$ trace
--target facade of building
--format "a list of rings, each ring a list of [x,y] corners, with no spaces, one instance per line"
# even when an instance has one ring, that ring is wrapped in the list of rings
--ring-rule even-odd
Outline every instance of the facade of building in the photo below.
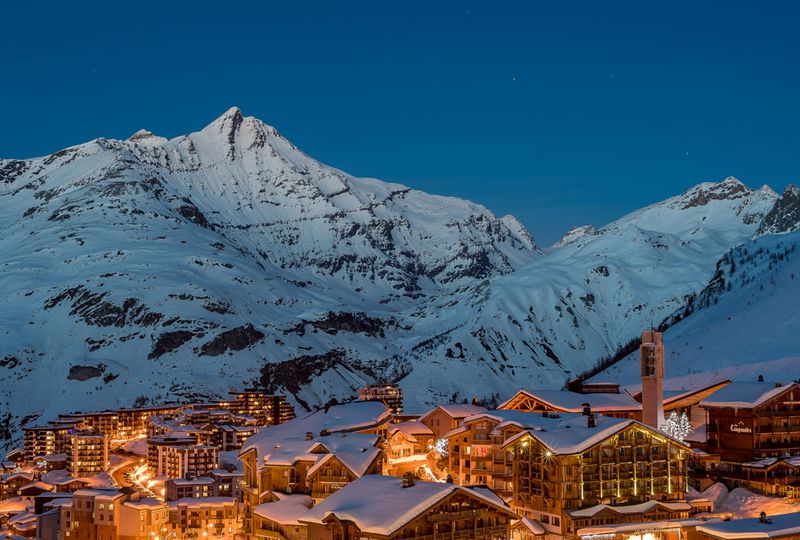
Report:
[[[171,530],[168,507],[166,503],[152,498],[139,499],[141,500],[123,502],[121,506],[120,521],[117,530],[119,540],[152,540],[166,538]]]
[[[427,463],[428,455],[434,447],[433,431],[421,421],[415,420],[390,425],[386,445],[386,465],[384,470],[385,474],[393,476],[401,476],[407,472],[413,472]]]
[[[219,468],[219,448],[215,446],[195,444],[195,438],[188,436],[162,436],[148,438],[148,466],[155,476],[164,476],[168,478],[184,478],[188,475],[199,476],[204,476]]]
[[[505,442],[513,436],[527,429],[557,428],[565,419],[576,415],[561,415],[554,413],[536,413],[507,410],[496,410],[483,412],[464,419],[460,427],[450,431],[445,436],[448,442],[448,470],[454,482],[463,485],[477,484],[486,485],[502,496],[511,496],[512,479],[514,455],[504,446]]]
[[[124,441],[147,436],[147,427],[149,418],[153,416],[162,416],[166,417],[174,415],[181,409],[177,403],[158,406],[122,409],[116,411],[118,418],[118,428],[113,439]]]
[[[518,518],[499,497],[486,488],[471,488],[445,483],[415,481],[412,476],[401,478],[370,475],[357,480],[315,506],[298,520],[308,526],[308,538],[316,540],[332,540],[350,538],[363,538],[373,540],[386,540],[400,538],[432,539],[459,538],[478,540],[502,540],[511,538],[511,522]]]
[[[446,433],[458,427],[465,418],[487,410],[483,407],[467,404],[459,405],[441,405],[433,409],[420,417],[418,420],[431,429],[434,440],[438,440],[444,437]]]
[[[219,447],[221,451],[231,451],[240,449],[246,440],[258,431],[259,427],[251,425],[217,424],[209,424],[205,426],[208,433],[207,443]]]
[[[120,521],[122,503],[128,498],[128,494],[113,490],[84,489],[74,493],[71,502],[60,505],[60,518],[61,528],[59,532],[59,540],[109,540],[117,538]]]
[[[209,497],[196,499],[183,499],[167,503],[169,509],[171,530],[179,540],[188,539],[213,539],[232,538],[238,533],[238,504],[235,499],[228,497]]]
[[[109,456],[109,440],[107,434],[91,431],[74,431],[69,435],[66,456],[67,471],[73,478],[90,477],[108,470],[110,465]]]
[[[274,498],[268,502],[263,503],[255,507],[253,519],[253,533],[255,537],[277,540],[308,540],[308,525],[299,521],[314,504],[309,496],[301,495],[288,495]]]
[[[330,454],[337,454],[357,476],[364,474],[373,467],[380,472],[382,451],[377,446],[383,439],[392,416],[384,404],[377,402],[365,402],[358,401],[322,409],[280,425],[263,429],[246,441],[238,456],[245,470],[241,482],[244,503],[243,528],[247,534],[252,534],[255,507],[270,500],[274,492],[289,494],[310,494],[311,490],[306,480],[309,469]]]
[[[376,384],[368,385],[359,389],[359,399],[362,401],[378,401],[384,403],[393,415],[403,415],[403,392],[401,387],[397,384],[385,383],[381,384]]]
[[[67,448],[69,432],[72,428],[69,426],[42,426],[40,427],[29,427],[23,428],[23,447],[26,460],[31,462],[35,457],[58,454],[65,454]]]
[[[551,533],[573,538],[586,509],[600,505],[616,506],[635,505],[652,501],[683,503],[687,484],[687,463],[689,447],[637,421],[589,415],[582,417],[565,419],[561,426],[524,431],[506,441],[505,447],[513,453],[512,508],[521,515],[538,521]]]
[[[173,501],[185,498],[228,497],[239,499],[240,492],[238,480],[242,478],[242,473],[235,471],[230,471],[222,469],[218,469],[211,472],[208,476],[183,478],[171,478],[165,482],[165,500]]]
[[[769,457],[800,456],[800,384],[795,383],[783,386],[767,383],[754,383],[734,382],[706,399],[700,404],[707,410],[707,434],[706,451],[719,454],[723,463],[741,463]]]
[[[283,395],[271,395],[255,389],[245,389],[245,390],[231,392],[231,399],[219,402],[220,406],[228,409],[236,414],[253,416],[256,420],[258,426],[282,424],[296,417],[294,408]]]

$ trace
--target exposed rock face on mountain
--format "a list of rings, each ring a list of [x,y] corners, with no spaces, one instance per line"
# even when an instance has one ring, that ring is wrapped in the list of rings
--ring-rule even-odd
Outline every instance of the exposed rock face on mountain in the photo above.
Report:
[[[233,108],[200,132],[168,140],[143,130],[124,141],[98,139],[33,160],[0,160],[0,308],[3,327],[0,348],[0,416],[9,428],[67,411],[224,394],[229,388],[254,384],[286,394],[302,408],[352,397],[359,385],[379,379],[399,380],[406,388],[409,411],[436,401],[505,394],[520,386],[559,386],[637,336],[644,325],[666,319],[692,302],[713,277],[719,257],[752,237],[775,208],[776,196],[768,187],[753,191],[734,179],[700,185],[682,195],[641,210],[602,228],[585,227],[573,232],[552,249],[542,252],[522,225],[510,215],[499,219],[482,206],[454,198],[432,196],[400,185],[353,177],[313,160],[265,124]]]
[[[759,227],[757,235],[779,234],[791,232],[800,229],[800,188],[794,185],[788,185],[773,207],[767,215]]]
[[[3,391],[0,408],[18,418],[130,403],[144,394],[155,400],[192,395],[221,395],[229,388],[260,380],[264,363],[282,363],[339,350],[341,358],[329,369],[290,371],[279,385],[299,389],[309,405],[349,398],[356,387],[379,376],[401,377],[410,368],[403,360],[401,340],[413,330],[402,321],[406,312],[421,309],[431,296],[464,294],[495,276],[508,273],[541,256],[526,229],[512,217],[498,218],[481,206],[453,198],[431,196],[400,185],[355,178],[314,161],[265,124],[233,108],[200,132],[168,141],[142,129],[126,141],[99,139],[34,160],[0,160],[0,253],[0,310],[4,322],[0,351]],[[74,375],[69,366],[101,364],[121,376],[111,380]]]

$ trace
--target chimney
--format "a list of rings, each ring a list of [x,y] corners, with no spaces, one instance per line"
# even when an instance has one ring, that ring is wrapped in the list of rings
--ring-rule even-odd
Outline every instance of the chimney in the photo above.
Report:
[[[587,417],[587,427],[590,428],[595,428],[596,426],[596,416],[593,414],[589,414]]]
[[[305,440],[307,440],[308,441],[313,439],[313,433],[311,432],[306,432],[305,436]]]
[[[640,370],[642,382],[642,423],[657,429],[664,422],[663,401],[663,381],[665,372],[664,365],[664,350],[661,333],[653,330],[649,330],[642,333],[642,342],[640,346]]]
[[[413,473],[409,472],[405,472],[403,476],[402,481],[402,486],[403,488],[407,488],[413,486],[415,483],[415,479]]]
[[[592,414],[591,405],[588,403],[583,403],[582,406],[582,414],[586,416],[591,416]]]

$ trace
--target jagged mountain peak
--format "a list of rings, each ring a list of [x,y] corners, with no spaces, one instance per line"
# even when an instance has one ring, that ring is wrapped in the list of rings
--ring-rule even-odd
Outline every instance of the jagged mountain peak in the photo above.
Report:
[[[782,234],[791,232],[800,229],[800,188],[793,184],[789,184],[778,198],[773,207],[765,217],[758,230],[755,236],[762,236],[770,234]]]

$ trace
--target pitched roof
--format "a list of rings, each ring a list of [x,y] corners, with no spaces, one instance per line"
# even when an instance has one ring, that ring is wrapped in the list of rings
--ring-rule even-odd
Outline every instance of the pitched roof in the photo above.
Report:
[[[391,419],[391,414],[387,407],[381,402],[368,402],[356,401],[319,410],[284,423],[264,428],[246,440],[241,450],[240,455],[252,449],[256,450],[259,455],[265,455],[271,451],[277,443],[290,439],[304,439],[307,432],[317,437],[324,429],[331,433],[352,432],[374,428]]]
[[[432,436],[433,433],[430,427],[418,420],[414,420],[390,425],[388,431],[388,435],[391,436],[398,432],[402,433],[406,438],[412,442],[417,442],[416,436]]]
[[[692,509],[690,504],[683,502],[665,502],[650,500],[640,504],[613,506],[604,504],[600,504],[590,507],[569,512],[572,517],[592,517],[606,510],[609,510],[621,515],[644,513],[656,507],[663,507],[673,511],[687,511]]]
[[[540,429],[536,428],[523,431],[510,438],[504,443],[504,447],[511,445],[523,437],[528,436],[535,438],[556,454],[564,455],[581,453],[587,450],[626,428],[633,425],[637,425],[644,429],[655,432],[653,429],[635,420],[625,419],[603,416],[596,417],[595,427],[588,427],[587,417],[582,415],[569,415],[554,427]],[[673,441],[674,443],[685,447],[685,444],[660,432],[656,432],[660,436]]]
[[[260,504],[254,507],[253,512],[257,515],[269,520],[285,525],[300,525],[299,519],[303,517],[307,514],[313,503],[311,497],[306,495],[290,495],[283,496],[276,501],[267,503]]]
[[[312,508],[300,521],[321,524],[329,517],[334,516],[339,519],[353,521],[363,533],[383,535],[392,535],[410,521],[453,493],[460,492],[467,494],[515,518],[516,516],[496,495],[490,496],[486,491],[448,483],[426,482],[417,480],[411,487],[403,488],[401,478],[377,475],[367,475],[343,487]]]
[[[505,409],[514,400],[522,395],[526,396],[543,403],[554,409],[565,412],[581,413],[584,403],[588,403],[594,412],[625,411],[639,411],[642,405],[627,393],[590,393],[584,394],[565,390],[543,389],[523,390],[518,391],[513,397],[499,405],[497,409]]]
[[[428,417],[433,414],[438,410],[445,412],[449,416],[454,419],[462,419],[486,410],[484,407],[468,404],[451,404],[449,405],[440,405],[429,411],[419,418],[420,421]]]
[[[733,382],[700,402],[701,406],[708,407],[755,408],[770,400],[774,397],[797,385],[794,384],[782,386],[777,386],[773,383],[759,382]]]
[[[377,435],[357,433],[337,433],[308,440],[304,438],[293,438],[277,441],[271,449],[261,448],[267,452],[259,455],[259,466],[291,466],[300,461],[313,462],[312,466],[306,473],[310,475],[332,456],[336,456],[341,462],[357,476],[363,475],[369,467],[382,452],[377,446],[381,438]]]

